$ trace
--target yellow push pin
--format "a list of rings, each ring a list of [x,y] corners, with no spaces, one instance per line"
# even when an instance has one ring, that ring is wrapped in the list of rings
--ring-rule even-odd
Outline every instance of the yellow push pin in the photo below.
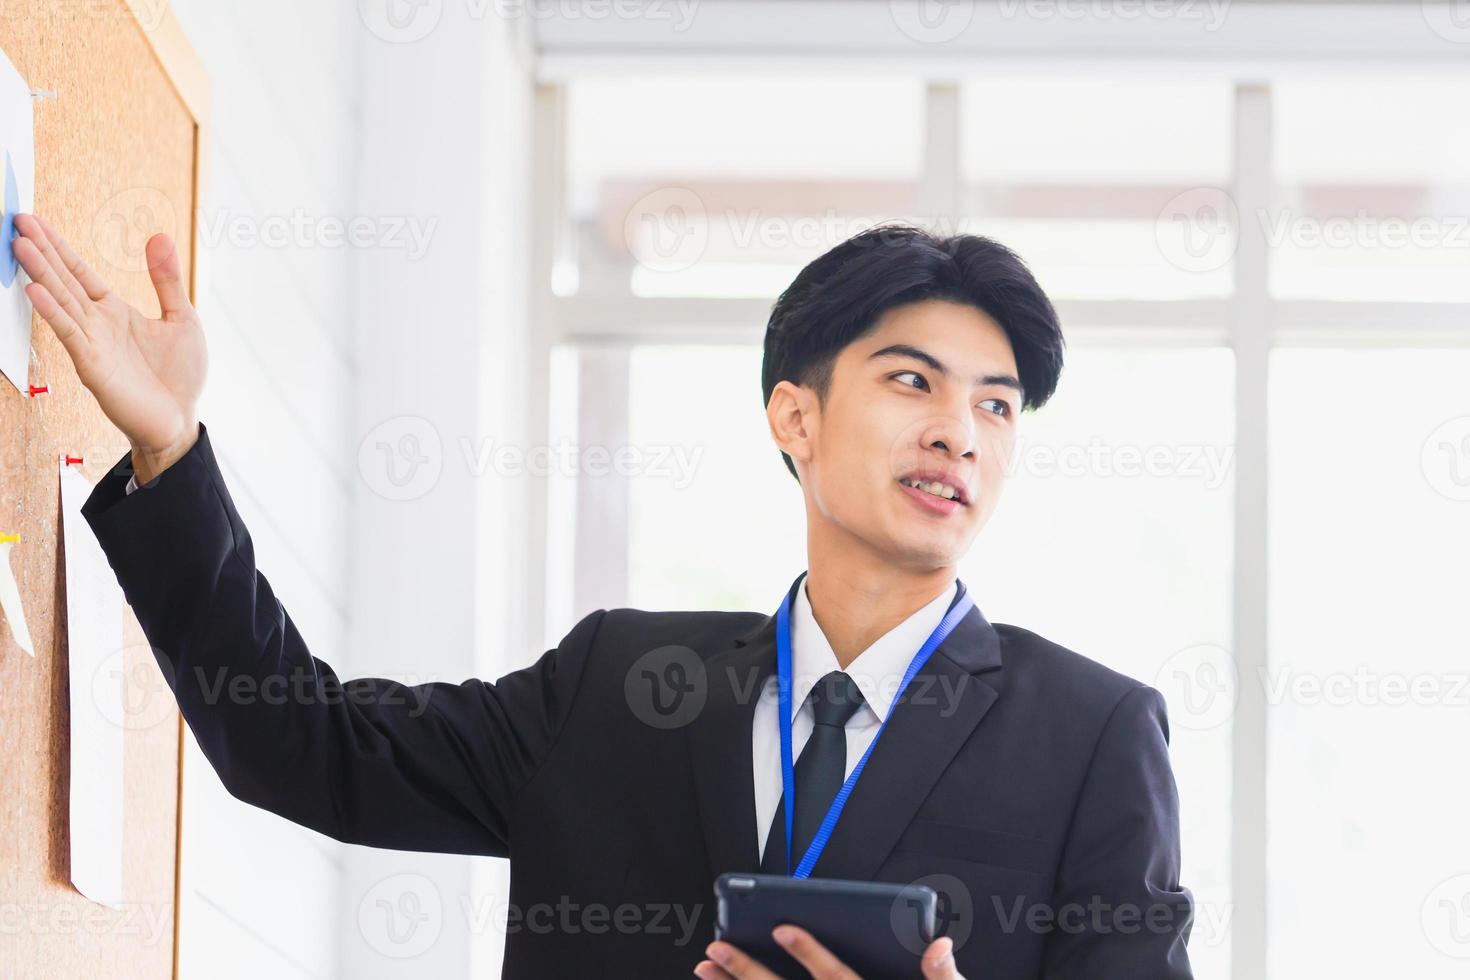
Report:
[[[0,608],[18,646],[34,658],[35,654],[26,623],[17,584],[14,577],[10,561],[11,545],[20,543],[20,534],[0,534]]]

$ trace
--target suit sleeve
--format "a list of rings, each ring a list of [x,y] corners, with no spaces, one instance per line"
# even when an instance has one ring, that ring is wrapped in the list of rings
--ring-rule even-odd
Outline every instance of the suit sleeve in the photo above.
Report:
[[[589,614],[535,663],[495,681],[436,682],[410,686],[382,678],[339,679],[327,663],[314,657],[255,562],[251,539],[227,491],[203,424],[197,441],[187,454],[140,492],[124,494],[132,463],[127,455],[94,488],[82,511],[107,557],[201,750],[233,796],[341,841],[395,849],[506,856],[511,852],[511,817],[517,793],[539,769],[567,717],[605,610]]]
[[[1180,883],[1179,799],[1169,760],[1167,716],[1162,695],[1148,686],[1139,686],[1120,699],[1102,731],[1073,816],[1058,875],[1053,911],[1055,927],[1049,932],[1044,957],[1046,977],[1097,980],[1187,980],[1192,977],[1186,945],[1192,923],[1194,898]]]

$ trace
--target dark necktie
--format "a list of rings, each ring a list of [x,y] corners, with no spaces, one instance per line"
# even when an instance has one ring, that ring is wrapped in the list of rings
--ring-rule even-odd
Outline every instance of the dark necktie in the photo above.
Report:
[[[815,725],[794,766],[795,799],[794,840],[790,857],[793,872],[804,854],[844,781],[846,758],[845,724],[864,702],[863,694],[850,676],[839,670],[828,673],[817,683],[810,697]],[[786,863],[784,793],[777,804],[762,857],[761,868],[763,873],[784,875],[788,873]]]

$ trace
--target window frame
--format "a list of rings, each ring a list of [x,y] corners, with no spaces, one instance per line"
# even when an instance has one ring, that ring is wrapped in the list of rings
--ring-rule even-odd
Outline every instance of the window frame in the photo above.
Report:
[[[1235,459],[1232,646],[1240,677],[1256,677],[1269,666],[1268,376],[1271,351],[1285,347],[1470,347],[1470,304],[1277,299],[1270,292],[1270,244],[1261,221],[1239,222],[1231,296],[1217,300],[1057,300],[1070,346],[1205,346],[1230,348],[1235,356]],[[596,291],[558,297],[551,287],[555,272],[572,257],[565,211],[566,81],[575,73],[562,71],[538,83],[533,111],[531,321],[531,392],[550,392],[551,349],[574,344],[587,378],[605,377],[609,364],[627,365],[627,350],[640,343],[759,344],[770,307],[769,299],[641,297],[596,283]],[[1268,931],[1267,796],[1268,709],[1261,685],[1242,683],[1232,725],[1231,822],[1231,975],[1239,979],[1266,976]],[[1244,66],[1233,73],[1233,165],[1229,190],[1240,214],[1263,214],[1275,204],[1271,76]],[[626,557],[607,545],[627,539],[627,497],[590,506],[579,484],[577,511],[599,515],[576,530],[571,558],[577,570],[571,609],[583,609],[625,602],[629,577]],[[960,84],[931,78],[925,85],[923,160],[918,195],[923,214],[959,214],[964,188],[960,157]],[[533,504],[530,601],[553,643],[557,633],[548,601],[547,570],[547,504],[542,498]],[[598,444],[626,445],[629,429],[626,399],[599,401],[593,420]],[[549,410],[543,397],[531,405],[532,438],[546,442]]]

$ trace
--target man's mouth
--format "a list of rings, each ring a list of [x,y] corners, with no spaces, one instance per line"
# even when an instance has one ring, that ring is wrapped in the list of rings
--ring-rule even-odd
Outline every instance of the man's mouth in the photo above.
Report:
[[[899,477],[898,482],[902,485],[948,500],[952,500],[962,505],[969,505],[968,495],[960,482],[951,478],[940,475],[920,474],[914,476]]]

